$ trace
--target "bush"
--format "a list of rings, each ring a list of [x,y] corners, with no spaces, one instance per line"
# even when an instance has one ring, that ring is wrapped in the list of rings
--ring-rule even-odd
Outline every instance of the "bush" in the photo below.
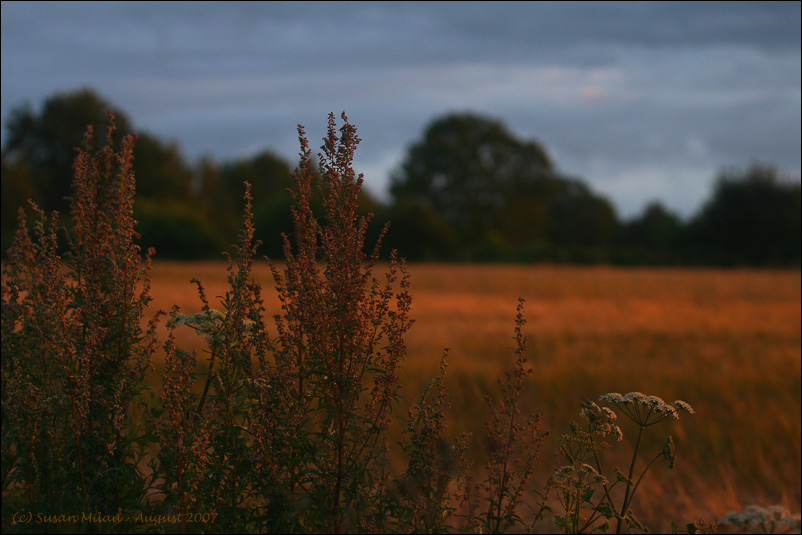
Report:
[[[802,213],[800,201],[800,185],[780,175],[775,167],[754,165],[745,171],[726,170],[719,176],[713,198],[707,202],[691,225],[688,237],[692,245],[701,248],[695,251],[704,261],[710,258],[715,262],[730,265],[799,265],[802,254]]]

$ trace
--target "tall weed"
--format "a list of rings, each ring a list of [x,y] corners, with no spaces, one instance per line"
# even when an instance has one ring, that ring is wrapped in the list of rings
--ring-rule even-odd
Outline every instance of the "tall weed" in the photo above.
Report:
[[[71,207],[71,228],[63,229],[69,246],[63,257],[59,255],[57,213],[48,217],[35,205],[31,205],[38,218],[30,235],[24,212],[3,273],[2,292],[2,435],[4,528],[8,511],[32,514],[62,514],[68,511],[116,513],[119,509],[138,510],[144,506],[145,481],[139,462],[145,451],[146,432],[142,425],[139,403],[145,373],[156,345],[154,317],[144,332],[140,325],[148,301],[150,254],[142,257],[135,240],[133,213],[134,181],[132,166],[133,136],[126,136],[117,152],[113,146],[114,117],[110,113],[105,145],[96,151],[92,147],[92,130],[89,126],[74,164],[74,195]]]

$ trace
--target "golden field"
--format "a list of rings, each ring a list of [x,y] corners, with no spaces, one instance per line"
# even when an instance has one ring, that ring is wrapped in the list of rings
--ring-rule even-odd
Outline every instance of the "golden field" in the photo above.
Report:
[[[633,504],[636,513],[655,531],[670,529],[671,519],[681,524],[698,519],[714,520],[730,509],[740,509],[752,503],[788,505],[796,513],[800,508],[800,398],[801,326],[800,270],[732,270],[491,265],[411,264],[414,325],[406,337],[409,352],[401,375],[405,396],[416,397],[425,381],[436,373],[442,350],[448,346],[453,435],[469,430],[481,437],[485,410],[482,394],[493,391],[496,379],[513,366],[513,327],[518,296],[525,299],[526,334],[533,373],[525,399],[526,409],[542,414],[545,428],[552,432],[541,453],[539,481],[544,483],[554,465],[557,437],[566,431],[568,419],[578,420],[579,401],[610,392],[640,391],[672,401],[679,398],[691,404],[697,412],[648,429],[644,437],[649,459],[671,433],[679,456],[674,472],[659,464],[649,471]],[[192,277],[200,278],[213,307],[227,288],[224,262],[155,262],[152,273],[152,309],[168,310],[176,303],[184,313],[201,309]],[[280,312],[268,266],[257,262],[254,276],[262,283],[268,314]],[[188,329],[178,332],[178,344],[185,349],[203,349],[203,341]],[[619,466],[632,451],[633,429],[622,422],[625,436]],[[376,266],[375,275],[381,276],[384,266]]]

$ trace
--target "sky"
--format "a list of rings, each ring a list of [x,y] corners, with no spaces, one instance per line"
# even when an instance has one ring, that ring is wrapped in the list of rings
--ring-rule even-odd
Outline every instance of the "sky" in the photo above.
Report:
[[[221,161],[251,156],[266,148],[294,163],[299,151],[297,124],[303,124],[313,148],[321,146],[329,113],[346,112],[361,139],[354,162],[370,192],[386,201],[389,178],[431,122],[449,112],[474,112],[503,122],[518,139],[539,141],[562,174],[582,180],[613,203],[622,218],[635,217],[654,199],[685,217],[692,216],[712,193],[716,176],[726,167],[744,168],[756,162],[777,166],[782,173],[799,182],[802,155],[802,51],[800,2],[687,3],[581,2],[41,2],[2,1],[0,114],[3,145],[10,111],[28,102],[36,109],[52,94],[90,87],[130,117],[136,130],[178,143],[190,163],[205,155]]]

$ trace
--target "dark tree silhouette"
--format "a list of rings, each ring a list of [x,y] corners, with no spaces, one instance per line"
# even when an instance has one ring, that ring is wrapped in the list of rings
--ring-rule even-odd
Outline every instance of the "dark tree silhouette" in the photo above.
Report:
[[[605,245],[617,227],[616,215],[609,202],[595,195],[584,185],[559,174],[541,145],[534,141],[519,140],[499,121],[479,115],[465,113],[447,115],[434,120],[426,129],[421,140],[411,146],[400,168],[392,177],[391,192],[396,202],[432,210],[453,228],[459,248],[470,251],[468,257],[494,258],[519,255],[516,251],[548,246]]]
[[[473,114],[451,114],[434,120],[425,131],[422,140],[412,145],[399,171],[392,176],[391,193],[397,199],[413,199],[433,209],[456,228],[464,238],[474,239],[488,231],[496,230],[510,199],[532,185],[553,179],[552,165],[544,150],[536,142],[523,142],[514,137],[500,121]]]
[[[690,237],[696,246],[698,253],[717,263],[758,265],[781,264],[799,264],[802,221],[800,205],[800,184],[787,177],[781,176],[776,167],[756,164],[746,170],[732,169],[724,170],[719,176],[713,196],[704,206],[691,225]]]
[[[89,88],[72,92],[55,94],[45,100],[39,113],[27,104],[13,110],[7,125],[9,135],[3,153],[9,161],[26,168],[31,187],[43,209],[47,211],[56,210],[65,214],[71,195],[72,163],[87,125],[92,125],[96,132],[101,132],[105,123],[104,112],[113,110],[118,124],[113,139],[118,143],[126,135],[132,133],[131,121],[121,110]],[[153,198],[188,199],[191,194],[192,174],[176,144],[166,144],[153,135],[139,132],[133,155],[137,165],[137,192],[139,198]]]
[[[57,93],[46,100],[38,114],[29,104],[14,109],[7,124],[8,136],[4,151],[10,160],[23,163],[27,166],[32,186],[38,194],[40,203],[45,211],[58,210],[64,214],[69,205],[68,198],[71,194],[72,164],[76,154],[75,148],[80,146],[86,126],[91,124],[96,132],[102,132],[105,123],[104,111],[114,110],[117,122],[116,142],[131,131],[129,118],[88,88],[71,93]]]

